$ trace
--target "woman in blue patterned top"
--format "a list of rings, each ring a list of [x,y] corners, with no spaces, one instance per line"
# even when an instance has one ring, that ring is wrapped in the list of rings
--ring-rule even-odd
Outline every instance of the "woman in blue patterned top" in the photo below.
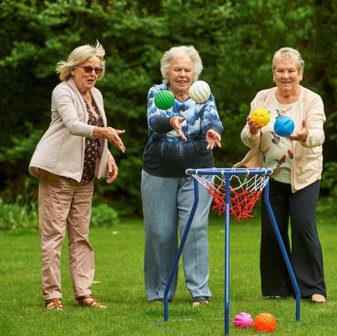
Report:
[[[144,264],[146,295],[149,301],[162,302],[165,288],[171,267],[177,251],[178,241],[178,230],[182,236],[194,201],[194,185],[193,178],[185,174],[186,168],[214,168],[213,147],[221,147],[221,135],[223,127],[218,114],[214,98],[212,94],[206,102],[199,104],[192,100],[189,94],[189,90],[192,84],[197,81],[203,67],[198,51],[192,46],[178,46],[166,51],[161,60],[162,84],[152,86],[148,93],[147,113],[148,129],[148,137],[143,156],[143,164],[141,188],[145,229],[145,249]],[[211,294],[208,284],[209,275],[208,218],[211,201],[211,197],[205,188],[200,188],[199,203],[183,252],[183,260],[186,286],[190,292],[194,306],[207,303]],[[172,108],[165,110],[158,109],[154,102],[154,96],[161,90],[170,90],[175,97],[175,102]],[[169,300],[173,299],[177,283],[177,273],[169,293]]]

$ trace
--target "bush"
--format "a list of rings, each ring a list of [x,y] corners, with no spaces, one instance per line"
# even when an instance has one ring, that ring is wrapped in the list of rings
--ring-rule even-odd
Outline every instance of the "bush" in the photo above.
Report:
[[[22,203],[19,199],[14,203],[7,203],[0,197],[0,230],[12,230],[22,228],[29,228],[38,229],[38,214],[37,207],[35,203],[27,204],[20,204]]]
[[[4,230],[27,229],[39,229],[38,207],[36,203],[23,203],[22,198],[19,198],[13,202],[9,202],[0,197],[0,231]],[[107,204],[99,204],[101,205],[94,206],[92,210],[91,227],[107,227],[115,225],[119,223],[119,217],[118,212]]]
[[[335,198],[337,197],[337,163],[335,162],[329,162],[324,165],[324,169],[322,175],[322,180],[321,187],[324,193],[328,194],[330,197]]]
[[[115,225],[119,223],[119,216],[116,210],[104,203],[93,207],[92,213],[91,224],[92,227],[107,227]]]

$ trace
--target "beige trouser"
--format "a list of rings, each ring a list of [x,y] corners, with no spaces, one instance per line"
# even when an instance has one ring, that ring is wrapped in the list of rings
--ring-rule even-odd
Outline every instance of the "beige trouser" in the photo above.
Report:
[[[95,270],[93,249],[88,239],[89,227],[91,214],[93,190],[94,186],[93,182],[84,184],[41,170],[39,186],[39,211],[42,266],[42,285],[43,295],[45,300],[62,297],[61,288],[61,281],[60,260],[62,244],[67,230],[68,235],[69,263],[75,298],[90,294]]]

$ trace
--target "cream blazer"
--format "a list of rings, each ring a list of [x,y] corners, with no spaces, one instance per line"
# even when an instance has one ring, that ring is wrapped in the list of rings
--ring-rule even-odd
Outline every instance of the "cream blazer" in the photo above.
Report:
[[[295,122],[295,132],[300,130],[302,126],[302,120],[305,120],[308,130],[308,136],[305,143],[301,143],[297,141],[293,141],[293,151],[294,157],[292,161],[291,176],[291,185],[293,193],[300,190],[321,178],[323,163],[323,150],[322,145],[325,139],[323,126],[326,119],[325,115],[323,102],[320,96],[312,91],[301,86],[301,91],[298,99],[299,103],[299,110]],[[261,160],[260,149],[260,142],[261,132],[255,135],[250,133],[247,122],[241,133],[241,139],[244,144],[250,148],[243,160],[235,164],[234,167],[244,166],[248,168],[252,168],[263,167]],[[257,108],[264,108],[268,109],[275,94],[277,87],[259,91],[251,103],[250,109],[251,113]]]
[[[73,80],[70,79],[57,85],[52,93],[51,114],[51,123],[37,145],[30,162],[29,167],[29,171],[31,175],[38,178],[40,169],[48,171],[54,174],[71,178],[79,182],[81,181],[84,163],[85,141],[85,137],[92,137],[94,126],[87,125],[88,115],[85,103]],[[99,139],[100,144],[95,175],[98,178],[107,176],[107,161],[108,155],[107,140],[103,139]],[[92,88],[91,93],[96,104],[102,116],[104,125],[108,125],[105,114],[102,95],[98,89]]]

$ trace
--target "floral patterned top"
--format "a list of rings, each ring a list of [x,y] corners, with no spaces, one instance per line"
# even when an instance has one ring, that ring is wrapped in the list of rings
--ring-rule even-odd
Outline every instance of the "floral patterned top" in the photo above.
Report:
[[[291,140],[286,137],[279,136],[274,130],[274,124],[278,116],[286,115],[294,120],[299,107],[297,102],[290,104],[280,104],[274,97],[269,107],[270,116],[270,120],[269,124],[261,129],[261,161],[264,167],[273,169],[273,179],[283,183],[291,183],[291,169],[293,157],[293,144]]]
[[[81,182],[86,183],[92,181],[95,175],[96,163],[98,153],[99,145],[99,140],[96,138],[88,138],[88,136],[85,140],[85,151],[84,164],[82,178]],[[87,102],[85,101],[86,106],[89,117],[88,124],[99,127],[103,127],[103,120],[101,115],[93,99],[92,104],[99,118],[96,118],[91,111],[89,106]]]

